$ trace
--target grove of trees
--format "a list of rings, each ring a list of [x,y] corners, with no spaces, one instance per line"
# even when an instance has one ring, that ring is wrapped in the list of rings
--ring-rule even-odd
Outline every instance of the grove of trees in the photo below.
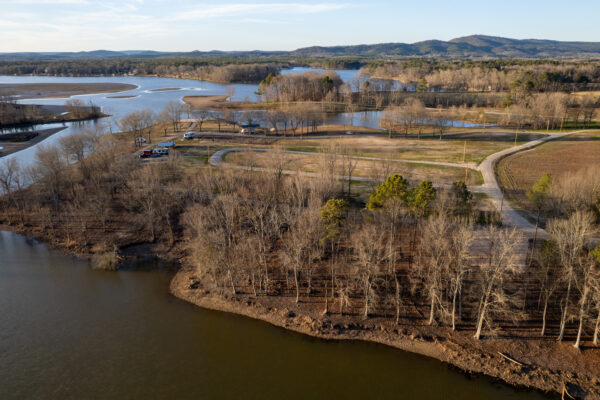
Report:
[[[598,343],[600,310],[600,251],[594,240],[599,227],[594,213],[579,209],[551,219],[545,224],[552,239],[539,242],[530,258],[521,234],[513,229],[477,223],[477,206],[465,185],[459,181],[450,189],[436,189],[427,181],[412,185],[399,175],[392,175],[374,190],[366,206],[357,202],[345,182],[338,182],[336,176],[351,176],[352,165],[348,165],[343,154],[322,157],[322,175],[318,179],[265,172],[200,169],[190,173],[175,153],[164,163],[141,163],[111,136],[90,130],[61,140],[58,146],[39,148],[34,166],[23,168],[10,158],[0,162],[0,223],[36,228],[61,247],[92,253],[100,265],[113,266],[121,248],[134,243],[150,243],[157,249],[176,249],[195,270],[204,288],[229,296],[278,299],[282,302],[320,304],[324,312],[368,320],[372,318],[397,323],[435,325],[472,333],[476,339],[498,335],[519,336],[524,331],[571,341],[577,348],[584,340]],[[281,170],[281,158],[274,156],[273,170]]]

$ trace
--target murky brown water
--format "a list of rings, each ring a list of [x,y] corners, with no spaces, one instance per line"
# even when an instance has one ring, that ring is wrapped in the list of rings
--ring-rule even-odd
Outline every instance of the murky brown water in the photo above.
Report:
[[[92,270],[86,262],[76,260],[9,232],[0,232],[0,399],[359,399],[543,399],[541,395],[531,392],[519,392],[485,378],[469,379],[438,361],[369,343],[327,342],[292,333],[251,319],[200,309],[168,295],[169,272],[159,270],[106,272]]]

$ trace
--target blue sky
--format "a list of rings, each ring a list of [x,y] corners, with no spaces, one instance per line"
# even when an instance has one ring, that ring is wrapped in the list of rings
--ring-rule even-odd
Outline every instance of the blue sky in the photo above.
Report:
[[[445,40],[472,34],[483,34],[516,38],[535,38],[563,40],[600,41],[600,0],[545,1],[533,0],[476,1],[446,0],[419,1],[279,0],[216,0],[212,1],[168,0],[0,0],[0,52],[31,51],[75,51],[101,49],[117,50],[148,49],[165,51],[218,50],[287,50],[314,45],[338,45],[392,42],[413,42],[435,38]]]

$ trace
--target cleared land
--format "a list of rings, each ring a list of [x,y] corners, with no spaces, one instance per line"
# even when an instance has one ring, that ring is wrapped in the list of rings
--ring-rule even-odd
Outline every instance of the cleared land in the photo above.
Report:
[[[34,84],[0,84],[0,96],[17,96],[21,99],[54,98],[67,98],[76,95],[121,92],[131,90],[138,87],[134,85],[117,83],[36,83]]]
[[[373,177],[382,176],[383,171],[400,174],[410,181],[416,181],[429,180],[435,183],[444,184],[450,184],[458,180],[464,180],[466,174],[469,186],[481,184],[480,174],[475,171],[452,167],[440,166],[419,165],[401,162],[385,162],[361,160],[356,160],[356,168],[353,175],[357,177]],[[228,153],[225,158],[226,162],[237,165],[268,168],[273,166],[274,159],[281,158],[283,167],[289,170],[318,173],[323,170],[326,157],[319,155],[304,155],[284,153],[277,154],[251,151]]]
[[[339,145],[351,148],[358,156],[423,161],[436,161],[458,163],[473,163],[478,164],[489,155],[514,145],[514,134],[487,132],[481,132],[447,136],[441,139],[430,137],[421,139],[413,138],[395,137],[391,139],[384,137],[352,137],[340,139],[323,139],[283,140],[276,144],[287,150],[306,151],[319,151],[320,148]],[[544,136],[536,134],[520,134],[517,142],[526,142]]]
[[[500,161],[497,166],[497,174],[499,183],[509,199],[522,209],[532,211],[532,206],[527,199],[526,192],[545,173],[549,173],[556,179],[586,169],[595,167],[600,169],[600,131],[568,135],[570,136],[561,139],[545,143],[534,149],[510,156]]]

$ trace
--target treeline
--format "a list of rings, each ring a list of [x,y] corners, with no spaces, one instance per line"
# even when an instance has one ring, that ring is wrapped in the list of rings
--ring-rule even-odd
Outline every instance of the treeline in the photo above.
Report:
[[[278,75],[270,74],[259,84],[259,93],[264,100],[268,102],[287,102],[310,101],[327,101],[332,102],[337,101],[340,89],[342,85],[342,81],[338,74],[332,71],[328,71],[322,74],[310,71],[302,74],[290,74]]]
[[[43,109],[43,108],[36,105],[27,105],[18,103],[11,98],[5,97],[0,97],[0,126],[11,126],[25,124],[32,121],[37,121],[47,119],[52,117],[52,113]]]
[[[429,89],[455,91],[482,91],[501,92],[508,91],[516,86],[535,92],[579,91],[595,87],[600,83],[600,63],[595,62],[569,63],[571,62],[510,60],[458,61],[411,60],[388,63],[373,63],[363,67],[362,73],[369,76],[388,79],[400,80],[406,84],[415,86],[420,82],[426,84]]]
[[[535,95],[521,93],[517,94],[513,92],[502,104],[506,109],[499,123],[505,126],[527,127],[535,129],[555,129],[562,128],[568,124],[572,127],[588,128],[592,126],[600,104],[600,97],[596,98],[590,95],[586,96],[575,97],[562,93],[543,93]]]
[[[277,74],[281,69],[281,65],[270,63],[268,64],[235,64],[222,66],[206,65],[201,66],[183,65],[176,66],[158,65],[149,73],[141,73],[147,75],[170,76],[180,78],[203,80],[222,83],[258,83],[270,74]],[[135,74],[140,74],[138,69]]]
[[[258,60],[251,62],[232,59],[172,58],[131,59],[125,58],[107,58],[101,59],[66,60],[58,61],[30,61],[0,62],[0,75],[38,75],[61,76],[149,75],[206,80],[227,83],[258,83],[270,73],[277,73],[289,64],[272,61],[262,61]]]
[[[82,101],[78,99],[68,99],[65,104],[65,109],[68,115],[58,115],[43,106],[28,104],[18,104],[15,99],[10,97],[0,97],[0,128],[24,125],[31,125],[41,123],[72,120],[80,120],[98,118],[104,116],[101,111],[101,108],[90,102],[86,104]]]
[[[577,348],[583,340],[600,341],[600,250],[592,243],[597,227],[590,212],[576,211],[547,222],[552,237],[530,255],[519,232],[492,224],[474,224],[475,202],[465,185],[458,181],[450,190],[437,190],[427,181],[412,185],[399,175],[392,175],[374,189],[366,207],[349,203],[355,162],[347,148],[321,157],[320,178],[287,177],[281,173],[287,163],[283,154],[274,154],[271,167],[263,172],[211,170],[199,170],[189,175],[175,154],[164,163],[142,163],[110,136],[92,130],[64,138],[57,147],[43,147],[37,152],[35,165],[24,170],[11,158],[1,162],[0,182],[4,195],[0,200],[1,222],[38,229],[64,247],[95,253],[96,264],[111,269],[119,262],[119,248],[135,243],[151,243],[171,254],[173,247],[185,251],[187,262],[194,264],[203,288],[236,297],[281,299],[282,304],[308,302],[321,306],[324,312],[365,319],[378,318],[397,324],[435,324],[473,333],[475,338],[493,335],[551,335],[561,340],[573,340]],[[351,177],[348,181],[338,181],[340,175]]]

